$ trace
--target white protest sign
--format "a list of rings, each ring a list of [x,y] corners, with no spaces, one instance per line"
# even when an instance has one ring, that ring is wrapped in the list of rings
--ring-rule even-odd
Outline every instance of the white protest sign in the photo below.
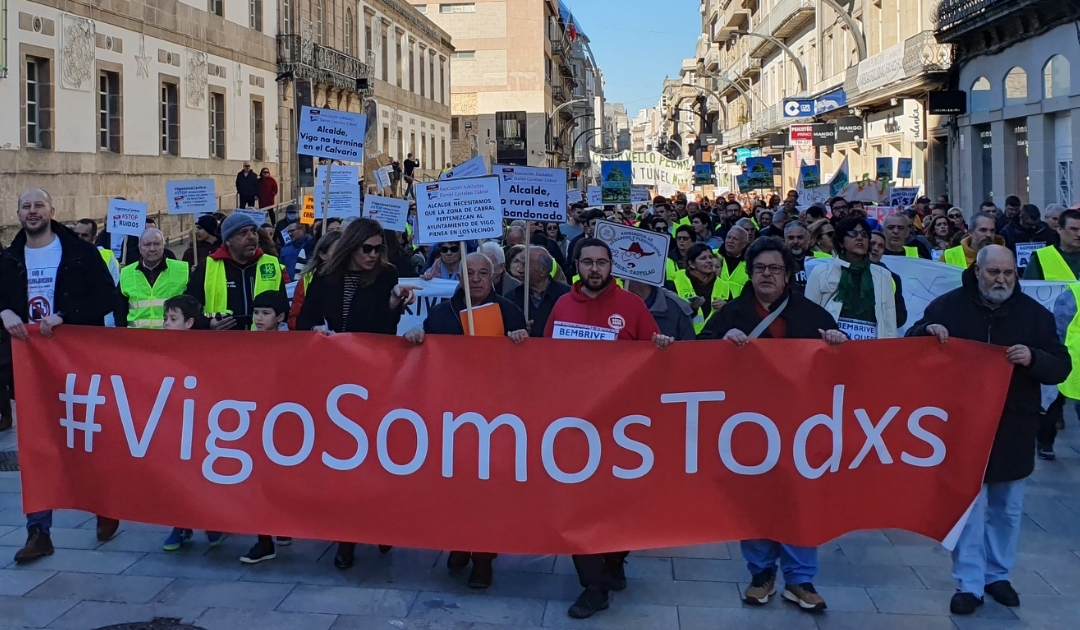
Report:
[[[215,181],[211,179],[204,179],[200,180],[192,180],[170,181],[166,182],[166,198],[169,214],[204,214],[217,212],[218,208],[215,190]]]
[[[643,203],[647,203],[651,201],[651,198],[649,189],[645,187],[634,186],[631,190],[631,203],[636,204]]]
[[[488,174],[487,166],[483,156],[477,156],[440,175],[440,180],[448,180],[475,177],[483,176]]]
[[[658,191],[659,195],[669,198],[675,197],[679,192],[678,188],[674,185],[660,183],[658,186]]]
[[[582,191],[577,188],[571,188],[567,190],[567,204],[570,205],[578,203],[582,201],[583,199]]]
[[[504,165],[494,165],[493,174],[500,177],[503,217],[510,219],[520,219],[534,221],[565,223],[567,219],[566,206],[566,170],[562,169]]]
[[[602,189],[599,187],[589,186],[586,193],[587,206],[592,207],[598,207],[603,205],[602,196]]]
[[[239,214],[249,216],[260,226],[268,222],[266,212],[262,210],[250,209],[234,209],[231,214]]]
[[[145,229],[147,210],[147,204],[141,202],[116,199],[110,199],[106,227],[107,231],[113,235],[128,235],[140,237]]]
[[[457,289],[461,286],[458,281],[441,279],[424,280],[417,278],[402,279],[403,284],[420,287],[416,295],[416,300],[412,305],[406,306],[399,322],[397,333],[400,337],[410,330],[423,327],[424,321],[434,306],[451,298]]]
[[[618,335],[617,331],[613,329],[600,327],[577,324],[560,321],[554,321],[551,339],[599,340],[606,341],[615,341]]]
[[[1042,242],[1033,242],[1029,243],[1015,243],[1015,250],[1017,261],[1017,267],[1022,270],[1028,266],[1029,262],[1035,251],[1046,247],[1048,243]]]
[[[390,173],[392,169],[392,166],[387,166],[375,170],[374,174],[375,176],[377,185],[380,190],[390,187],[391,185]]]
[[[920,187],[892,187],[890,190],[889,206],[893,208],[906,208],[912,206],[918,197]]]
[[[637,281],[655,286],[663,287],[666,277],[666,259],[671,238],[664,234],[605,221],[599,221],[595,229],[596,237],[610,246],[612,258],[612,276]]]
[[[376,220],[381,224],[384,229],[400,232],[404,232],[407,223],[409,204],[408,200],[372,195],[367,195],[364,199],[362,216]]]
[[[499,178],[494,175],[474,178],[458,179],[416,184],[417,221],[417,243],[432,244],[443,242],[502,237],[502,214]]]
[[[317,168],[316,177],[316,184],[313,189],[316,213],[320,219],[322,215],[323,200],[326,190],[326,171],[330,170],[330,191],[327,217],[359,217],[361,204],[359,180],[359,166],[335,166],[329,169],[322,166]]]
[[[326,109],[314,108],[303,106],[301,112],[297,148],[297,154],[330,159],[359,162],[364,159],[364,142],[368,120],[365,115]]]

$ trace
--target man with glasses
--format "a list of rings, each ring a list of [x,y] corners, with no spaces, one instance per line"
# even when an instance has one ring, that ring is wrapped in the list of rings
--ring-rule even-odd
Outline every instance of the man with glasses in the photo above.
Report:
[[[259,176],[251,170],[251,163],[245,162],[241,171],[237,174],[235,183],[236,191],[238,197],[237,208],[255,208],[259,190]]]
[[[912,235],[910,219],[905,214],[896,213],[888,215],[885,220],[883,232],[885,243],[884,256],[904,256],[912,258],[932,259],[930,249]]]
[[[652,315],[641,298],[620,288],[613,280],[611,250],[607,243],[595,238],[588,238],[581,243],[576,253],[575,261],[582,280],[574,285],[569,293],[559,298],[549,316],[544,334],[546,338],[638,341],[652,340],[660,349],[666,348],[674,339],[661,334]],[[623,565],[628,551],[600,554],[574,555],[573,559],[581,585],[586,589],[568,611],[569,617],[584,618],[609,607],[609,591],[625,589],[626,581]]]
[[[850,205],[843,197],[836,197],[830,201],[829,205],[831,213],[831,219],[834,226],[847,217],[851,209]]]

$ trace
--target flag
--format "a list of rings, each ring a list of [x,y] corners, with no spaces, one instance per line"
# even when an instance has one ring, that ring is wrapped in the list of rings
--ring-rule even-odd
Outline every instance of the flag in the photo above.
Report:
[[[568,25],[567,32],[568,36],[571,41],[576,41],[577,34],[577,30],[576,26],[571,18]]]

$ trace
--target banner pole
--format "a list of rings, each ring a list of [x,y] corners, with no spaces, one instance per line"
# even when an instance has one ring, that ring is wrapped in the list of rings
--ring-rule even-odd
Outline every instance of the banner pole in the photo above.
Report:
[[[121,263],[121,267],[126,266],[127,262],[127,257],[128,249],[126,245],[126,235],[117,235],[113,234],[112,237],[118,236],[121,238],[122,248]]]
[[[531,235],[528,235],[526,241],[525,254],[524,258],[525,270],[524,269],[523,311],[527,327],[529,320],[529,308],[531,300],[530,281],[531,254],[530,249]],[[526,227],[527,233],[529,229],[527,222]]]
[[[199,265],[199,261],[197,249],[197,214],[192,214],[192,238],[193,260],[193,269],[198,268]]]
[[[329,160],[326,166],[324,196],[322,204],[322,233],[325,237],[327,227],[329,202],[331,184],[331,167],[334,160]]]
[[[462,239],[460,246],[461,257],[459,267],[459,274],[463,281],[464,293],[466,304],[469,336],[475,336],[475,330],[472,301],[469,289],[469,281],[467,272],[466,253],[466,243]]]

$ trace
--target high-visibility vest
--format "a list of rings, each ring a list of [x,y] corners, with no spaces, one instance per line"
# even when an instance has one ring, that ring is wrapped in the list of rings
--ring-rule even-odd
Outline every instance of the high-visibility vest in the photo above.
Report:
[[[669,281],[673,281],[675,276],[679,270],[678,266],[676,262],[670,258],[667,258],[665,262],[665,278]]]
[[[749,276],[746,270],[746,262],[741,260],[734,270],[729,271],[726,260],[718,250],[713,250],[719,259],[720,269],[718,276],[718,281],[723,283],[725,291],[721,299],[726,300],[730,300],[740,296],[744,287],[749,280]]]
[[[559,269],[558,265],[554,258],[552,258],[551,268],[550,275],[553,279],[557,277]]]
[[[676,292],[681,298],[689,302],[698,296],[695,291],[687,270],[679,270],[674,276],[672,280],[675,286]],[[706,323],[717,311],[713,310],[708,319],[704,317],[704,307],[695,310],[692,322],[696,333],[700,333]],[[712,295],[708,298],[710,302],[718,300],[726,300],[724,283],[717,277],[713,284]]]
[[[107,266],[111,266],[111,263],[115,261],[115,255],[111,249],[99,248],[99,252],[103,260]]]
[[[1043,274],[1043,279],[1047,281],[1056,281],[1073,282],[1077,281],[1077,276],[1071,269],[1059,251],[1053,245],[1038,249],[1034,253],[1039,261]]]
[[[208,257],[205,263],[205,277],[204,286],[205,298],[204,313],[209,316],[219,313],[233,315],[228,306],[227,283],[224,262],[220,260]],[[276,258],[267,254],[263,254],[256,263],[258,273],[255,280],[254,293],[253,297],[267,291],[279,291],[281,286],[283,267]]]
[[[822,259],[829,259],[833,258],[833,256],[824,252],[816,251],[811,252],[813,258]]]
[[[189,265],[181,261],[164,259],[165,268],[160,274],[152,287],[144,274],[140,271],[137,264],[128,265],[121,271],[120,290],[129,302],[128,326],[134,328],[163,329],[164,304],[167,299],[183,294],[188,283]]]
[[[915,258],[920,258],[919,253],[917,247],[911,246],[904,246],[905,254],[906,257]]]
[[[1058,386],[1060,393],[1070,399],[1076,400],[1080,399],[1080,311],[1078,311],[1068,326],[1064,343],[1072,359],[1072,370],[1068,378]],[[1075,300],[1080,304],[1080,283],[1074,283],[1069,286]]]
[[[943,258],[945,263],[954,266],[966,269],[968,266],[966,255],[963,246],[959,245],[945,250]]]

